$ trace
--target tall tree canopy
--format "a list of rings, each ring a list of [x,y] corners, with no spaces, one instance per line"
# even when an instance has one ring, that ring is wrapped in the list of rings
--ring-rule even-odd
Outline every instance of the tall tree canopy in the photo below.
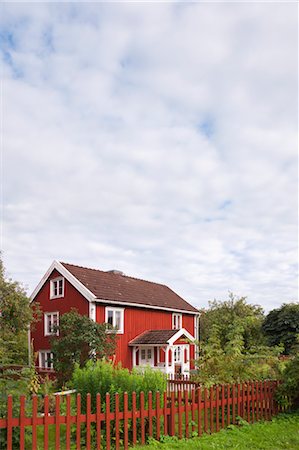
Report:
[[[262,325],[262,329],[270,346],[274,346],[279,344],[283,344],[285,349],[285,354],[289,354],[296,343],[297,336],[299,333],[299,303],[290,303],[288,304],[284,304],[279,308],[272,310],[266,317]]]
[[[221,348],[224,349],[231,338],[231,335],[237,327],[239,337],[241,336],[245,350],[257,345],[262,345],[264,340],[261,327],[264,317],[262,306],[248,304],[245,297],[238,297],[230,292],[228,300],[222,302],[215,300],[209,303],[209,308],[201,311],[200,328],[200,338],[202,342],[207,342],[213,331],[213,327],[217,327]]]
[[[51,342],[51,350],[54,356],[54,368],[57,372],[58,380],[60,384],[70,380],[76,363],[82,368],[88,360],[93,359],[107,358],[115,352],[117,333],[113,330],[107,331],[107,324],[93,322],[89,317],[80,314],[73,308],[69,313],[65,313],[60,318],[58,329],[59,331],[59,336],[52,337]]]
[[[0,364],[16,364],[21,365],[28,364],[28,343],[27,334],[29,325],[34,321],[34,312],[30,305],[29,300],[25,291],[19,283],[6,278],[2,261],[0,259]],[[35,304],[36,313],[39,307]]]

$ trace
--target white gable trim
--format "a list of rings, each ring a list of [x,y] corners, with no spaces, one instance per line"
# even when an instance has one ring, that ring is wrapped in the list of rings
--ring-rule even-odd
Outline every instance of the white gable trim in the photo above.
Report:
[[[32,302],[38,293],[44,285],[51,274],[55,269],[67,280],[89,301],[94,301],[96,298],[94,294],[87,288],[74,276],[58,261],[53,261],[50,267],[41,280],[35,289],[32,293],[30,297],[30,301]]]
[[[188,340],[193,341],[194,341],[194,336],[193,336],[185,329],[183,328],[179,330],[178,329],[177,333],[176,333],[167,341],[169,345],[173,345],[176,340],[180,338],[180,337],[184,335]]]

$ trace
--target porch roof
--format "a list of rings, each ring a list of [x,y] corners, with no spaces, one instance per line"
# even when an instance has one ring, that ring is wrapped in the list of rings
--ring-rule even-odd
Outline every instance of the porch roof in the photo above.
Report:
[[[176,329],[174,330],[150,330],[146,331],[139,335],[129,342],[130,347],[131,346],[142,345],[164,345],[169,343],[169,340],[179,331]]]

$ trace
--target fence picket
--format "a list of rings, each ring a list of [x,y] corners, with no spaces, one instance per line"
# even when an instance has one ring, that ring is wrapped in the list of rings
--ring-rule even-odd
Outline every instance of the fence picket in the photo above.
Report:
[[[178,435],[179,439],[182,439],[182,400],[181,391],[178,391],[178,401],[177,399],[178,405]]]
[[[195,408],[196,404],[195,399],[195,391],[194,388],[191,392],[191,414],[192,426],[191,430],[192,432],[192,436],[194,436],[195,428]]]
[[[159,440],[160,440],[160,404],[160,393],[158,390],[156,393],[156,439]]]
[[[225,424],[225,386],[223,385],[221,385],[221,428],[224,428]]]
[[[236,386],[234,383],[232,386],[232,423],[235,424],[236,422]]]
[[[152,417],[153,413],[152,408],[152,393],[150,390],[148,393],[148,421],[149,435],[151,438],[153,434],[152,421]]]
[[[111,439],[110,432],[111,434],[110,413],[110,394],[108,393],[106,393],[106,409],[105,413],[106,429],[106,449],[109,450],[110,450],[111,444]]]
[[[188,391],[186,390],[184,391],[185,415],[185,437],[188,438],[189,438],[189,398]]]
[[[228,385],[226,386],[227,400],[227,424],[229,427],[230,423],[230,408],[231,392],[230,385]]]
[[[127,392],[124,392],[124,406],[123,410],[124,424],[124,449],[127,450],[128,448],[128,396]]]
[[[212,385],[210,388],[210,433],[212,434],[214,431],[214,388]]]
[[[79,394],[77,394],[76,401],[76,449],[78,449],[80,450],[81,446],[81,395]]]
[[[12,395],[8,395],[7,402],[7,450],[12,450],[12,440],[13,428],[12,424],[13,414],[13,399]]]
[[[49,399],[48,395],[45,395],[44,402],[44,418],[43,422],[44,426],[44,440],[43,438],[44,444],[44,450],[48,450],[49,442],[49,434],[48,430],[49,416]]]
[[[69,394],[66,397],[66,448],[70,448],[71,446],[71,398]]]
[[[201,391],[201,387],[197,388],[197,397],[198,405],[197,403],[198,409],[198,419],[197,417],[198,423],[198,436],[201,436],[202,434],[202,404]]]
[[[97,450],[100,450],[101,446],[101,397],[99,393],[98,393],[96,397],[96,425],[97,443]]]
[[[25,419],[25,402],[26,400],[24,395],[23,394],[20,398],[20,450],[24,450],[25,448],[25,423],[24,425]]]
[[[132,441],[133,445],[135,445],[137,441],[137,437],[136,418],[136,392],[133,392],[132,395]]]
[[[208,392],[207,388],[204,388],[204,432],[207,433],[208,433]]]
[[[91,444],[91,396],[88,392],[86,399],[86,450],[90,450]]]
[[[247,382],[247,403],[246,401],[247,409],[247,422],[249,423],[251,422],[250,409],[250,402],[251,392],[250,390],[251,386],[250,382]]]
[[[32,450],[36,450],[37,448],[37,419],[38,403],[38,399],[36,395],[33,395],[32,398]]]
[[[120,420],[119,411],[119,394],[117,393],[115,393],[115,444],[116,450],[120,449],[119,448],[119,425]]]
[[[216,432],[218,432],[220,427],[219,426],[219,387],[217,384],[216,389],[216,395],[215,393],[216,397]]]
[[[141,434],[141,444],[144,445],[145,443],[145,417],[144,412],[145,414],[144,407],[144,393],[142,392],[140,392],[140,416]]]
[[[55,450],[59,450],[60,448],[60,396],[58,395],[56,395],[55,400]]]
[[[167,392],[164,392],[164,398],[163,396],[164,404],[164,408],[163,412],[164,420],[164,434],[165,436],[168,435],[168,416],[167,412],[168,408],[167,401],[168,397],[167,396]]]

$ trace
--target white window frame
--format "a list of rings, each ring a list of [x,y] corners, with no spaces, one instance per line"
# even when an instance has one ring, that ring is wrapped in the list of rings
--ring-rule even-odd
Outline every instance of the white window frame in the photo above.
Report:
[[[172,329],[176,329],[178,330],[182,329],[182,314],[180,313],[173,313],[172,316]],[[177,325],[179,321],[179,328]]]
[[[112,326],[115,327],[116,325],[115,314],[116,312],[120,312],[120,327],[117,331],[116,329],[116,334],[123,334],[124,332],[124,308],[118,308],[107,306],[106,305],[105,312],[105,323],[109,324],[108,323],[108,312],[111,311],[113,312],[113,322]]]
[[[59,334],[59,330],[58,330],[55,332],[49,332],[48,329],[49,329],[48,324],[49,320],[53,323],[53,319],[54,315],[57,315],[57,326],[59,326],[59,312],[57,311],[53,312],[45,312],[44,315],[44,335],[47,336],[51,336],[55,335],[58,336]]]
[[[60,298],[64,297],[65,280],[64,277],[57,277],[55,278],[50,280],[50,299]],[[59,284],[61,281],[62,283],[62,292],[63,293],[59,294]],[[57,290],[58,292],[55,296],[55,283],[58,283],[58,285]]]
[[[50,358],[53,359],[53,353],[49,350],[41,350],[38,352],[39,364],[39,368],[48,369],[53,369],[53,361],[51,361],[50,366],[51,367],[47,367],[48,355],[50,355]],[[44,359],[45,363],[45,365],[42,365],[42,356],[45,355]]]

